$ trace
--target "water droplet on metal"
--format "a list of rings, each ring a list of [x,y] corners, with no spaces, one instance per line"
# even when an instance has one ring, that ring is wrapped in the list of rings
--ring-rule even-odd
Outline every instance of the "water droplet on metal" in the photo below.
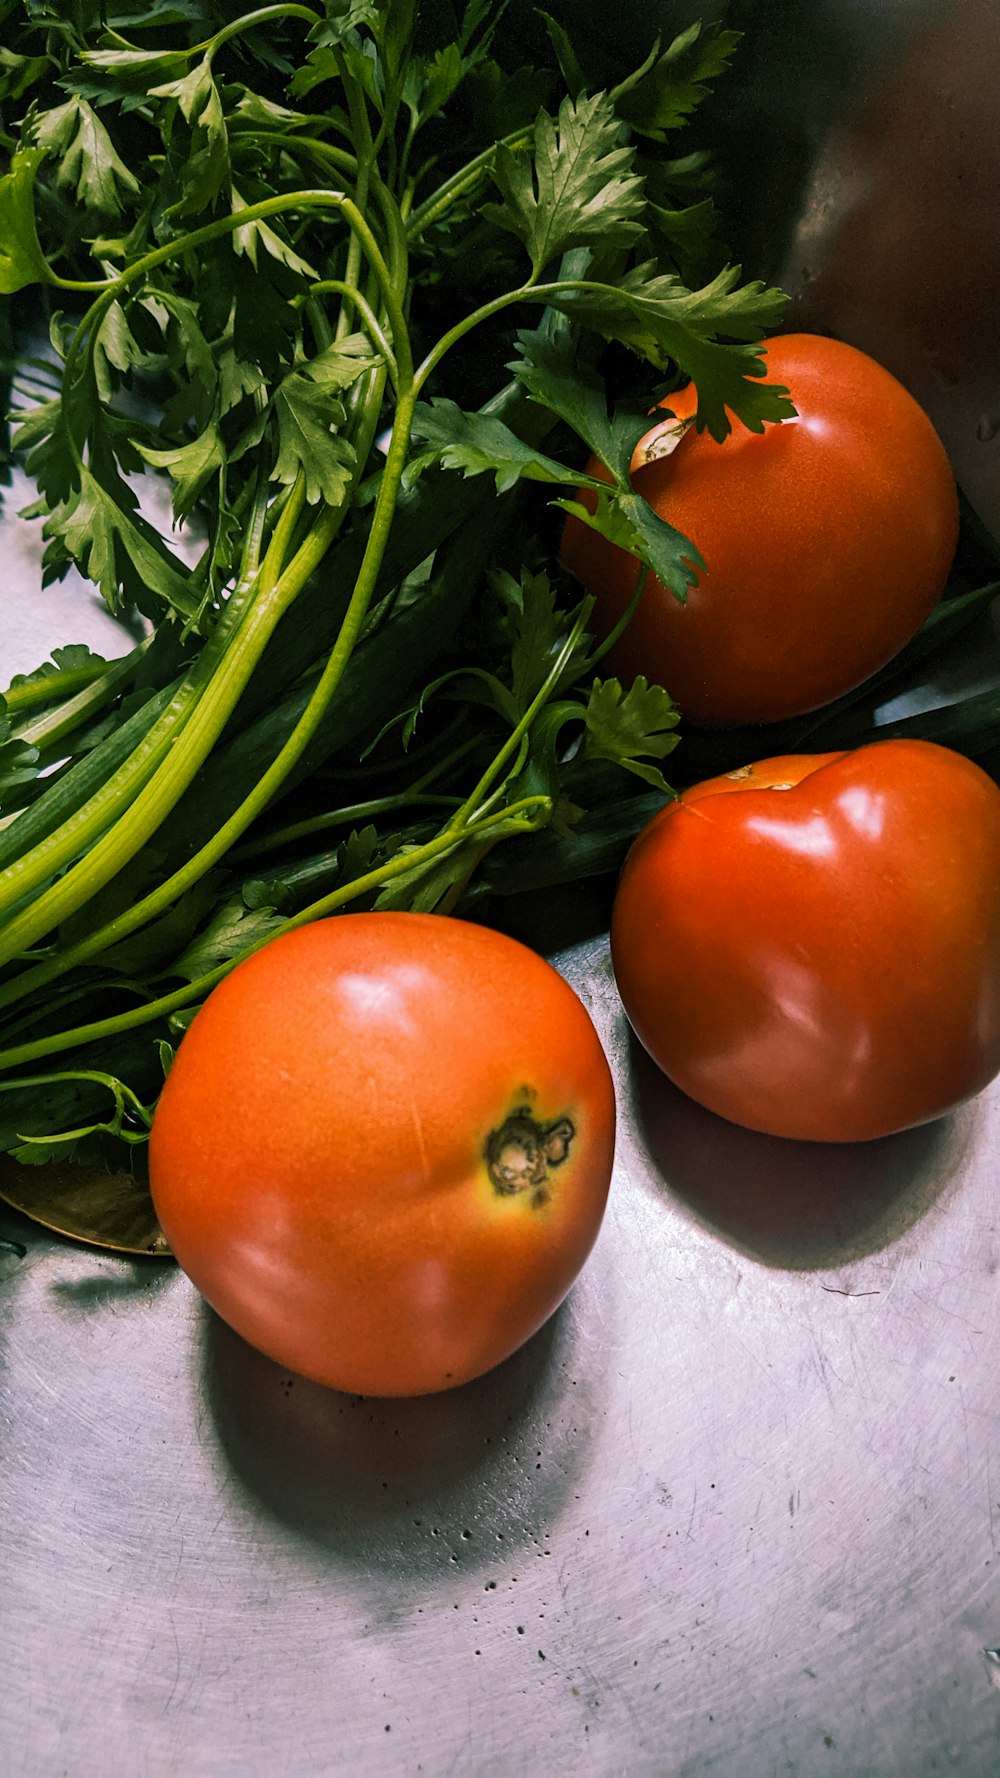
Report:
[[[976,429],[976,437],[979,442],[990,443],[1000,435],[1000,413],[984,413],[979,419]]]

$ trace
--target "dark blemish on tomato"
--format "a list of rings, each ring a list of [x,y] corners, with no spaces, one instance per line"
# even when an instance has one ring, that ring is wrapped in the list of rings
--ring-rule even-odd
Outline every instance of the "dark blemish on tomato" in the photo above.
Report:
[[[576,1133],[573,1121],[565,1116],[546,1126],[534,1117],[528,1104],[522,1102],[511,1112],[498,1129],[490,1131],[484,1146],[484,1157],[491,1182],[500,1195],[514,1195],[528,1191],[532,1193],[532,1203],[537,1209],[548,1200],[547,1184],[551,1169],[561,1166],[568,1157],[571,1143]]]

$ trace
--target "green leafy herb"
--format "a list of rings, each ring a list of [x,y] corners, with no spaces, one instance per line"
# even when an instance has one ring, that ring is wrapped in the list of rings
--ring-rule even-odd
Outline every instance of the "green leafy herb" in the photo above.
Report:
[[[59,157],[55,180],[56,187],[70,190],[83,207],[98,215],[118,216],[122,209],[122,194],[136,194],[139,189],[138,182],[117,153],[108,132],[89,103],[75,95],[64,104],[41,115],[32,133],[38,147]]]
[[[500,145],[491,171],[505,201],[500,205],[488,204],[484,212],[489,221],[517,235],[528,251],[535,277],[560,253],[596,239],[607,245],[628,245],[641,235],[642,183],[634,171],[632,150],[619,145],[619,119],[606,95],[563,99],[556,121],[541,113],[534,129],[533,155]]]
[[[9,172],[0,179],[0,294],[13,293],[32,283],[47,281],[51,275],[38,239],[34,211],[34,183],[45,154],[41,149],[24,147],[13,155]]]
[[[668,787],[657,767],[650,763],[652,759],[662,759],[674,749],[679,738],[675,732],[680,715],[664,690],[639,676],[627,693],[616,679],[594,685],[587,705],[584,753],[586,758],[611,760],[656,788],[668,793]]]
[[[657,141],[687,122],[731,61],[739,42],[739,33],[696,21],[664,48],[657,41],[644,66],[622,85],[616,96],[618,112],[636,131]]]
[[[595,91],[563,30],[547,26],[562,69],[523,67],[500,9],[470,0],[450,31],[445,8],[366,0],[286,1],[237,16],[220,0],[168,0],[147,9],[31,1],[0,60],[0,95],[18,133],[0,190],[0,290],[54,293],[49,356],[37,357],[15,444],[36,485],[48,580],[76,565],[117,613],[143,615],[147,637],[117,663],[66,649],[10,689],[0,732],[0,1083],[8,1097],[0,1144],[27,1161],[71,1157],[131,1165],[177,1038],[216,981],[273,934],[353,905],[467,911],[487,883],[508,884],[543,855],[549,879],[629,818],[631,777],[662,798],[678,715],[663,691],[600,680],[587,607],[553,561],[554,506],[590,501],[585,519],[685,595],[698,552],[633,492],[628,466],[645,414],[607,392],[607,346],[699,386],[698,422],[723,437],[733,415],[758,428],[791,412],[786,395],[765,381],[764,337],[783,312],[780,293],[746,281],[716,253],[707,159],[673,140],[733,53],[733,34],[707,27],[646,45],[637,66]],[[169,488],[177,538],[154,527],[136,486],[145,473]]]

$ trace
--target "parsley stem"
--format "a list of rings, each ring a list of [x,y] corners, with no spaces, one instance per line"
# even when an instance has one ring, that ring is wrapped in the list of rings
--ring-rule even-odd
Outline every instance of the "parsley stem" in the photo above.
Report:
[[[525,284],[482,305],[448,330],[427,353],[414,373],[415,388],[419,391],[452,347],[478,326],[521,301],[534,299],[535,291],[529,284]]]
[[[50,697],[60,689],[60,681],[64,681],[62,689],[72,694],[15,731],[18,739],[39,749],[55,747],[111,700],[129,680],[151,645],[151,635],[137,646],[130,654],[96,668],[82,668],[39,681],[28,681],[29,685],[51,685]],[[8,713],[13,714],[16,707],[12,702],[12,693],[6,693]]]
[[[294,842],[379,813],[416,806],[459,808],[461,800],[458,796],[432,793],[427,787],[438,780],[459,760],[480,744],[477,736],[468,736],[443,758],[439,759],[402,792],[358,801],[270,831],[231,854],[231,862],[239,863],[258,858]]]
[[[0,914],[66,867],[107,829],[119,811],[126,807],[149,780],[172,747],[202,689],[211,685],[244,618],[255,588],[249,586],[233,594],[201,652],[170,699],[167,706],[128,759],[93,796],[31,850],[0,871]],[[0,931],[0,960],[15,953],[5,951],[4,941],[5,934]]]
[[[509,760],[518,750],[538,714],[552,695],[567,664],[578,646],[585,629],[585,620],[581,615],[573,625],[540,688],[531,703],[496,754],[470,795],[462,805],[458,819],[471,819],[476,811],[480,809],[497,777]]]
[[[233,863],[254,859],[300,840],[309,838],[386,813],[419,807],[457,809],[462,801],[458,796],[430,792],[422,793],[413,787],[395,794],[347,805],[269,832],[257,843],[252,843],[230,855]]]
[[[337,60],[346,94],[353,138],[358,152],[358,167],[354,198],[359,209],[363,210],[367,198],[374,153],[366,106],[357,82],[347,78],[342,52],[336,51]],[[345,276],[347,288],[357,284],[360,258],[360,244],[358,236],[354,233],[349,244]],[[349,305],[342,301],[336,325],[335,339],[340,340],[347,334],[350,324]]]
[[[468,191],[472,190],[490,170],[498,147],[503,146],[513,150],[523,146],[531,140],[534,132],[534,123],[515,130],[475,157],[445,181],[418,206],[413,209],[407,221],[407,235],[412,240],[416,239],[456,201]]]
[[[304,478],[300,475],[272,536],[255,592],[257,622],[249,624],[250,668],[244,670],[236,640],[226,656],[225,701],[204,694],[179,743],[145,788],[140,810],[134,806],[83,860],[88,885],[74,898],[72,872],[60,880],[9,926],[6,942],[21,928],[23,949],[66,916],[65,899],[71,912],[122,867],[167,815],[214,744],[277,621],[321,561],[344,517],[346,505],[325,508],[286,570],[280,573],[285,552],[304,503]],[[10,1005],[155,918],[208,871],[261,813],[307,747],[335,692],[361,629],[385,549],[409,437],[409,422],[403,404],[402,446],[397,445],[394,473],[390,476],[390,451],[362,565],[338,638],[306,709],[280,751],[248,796],[191,859],[132,907],[55,956],[0,987],[0,1006]],[[367,457],[378,421],[383,378],[376,374],[356,455],[359,471]],[[4,945],[0,939],[0,962],[4,961]]]
[[[289,3],[271,5],[240,17],[218,31],[215,35],[198,46],[198,50],[212,56],[224,44],[236,36],[261,24],[280,18],[298,18],[313,28],[323,21],[313,10],[289,0]]]
[[[16,719],[21,712],[26,712],[40,705],[63,704],[111,673],[125,661],[133,662],[135,655],[131,654],[109,662],[96,659],[82,667],[46,673],[36,678],[28,678],[0,693],[4,700],[7,716]]]
[[[320,522],[311,548],[300,548],[288,571],[282,574],[284,556],[304,501],[304,479],[301,475],[281,514],[256,582],[232,597],[209,640],[168,707],[135,752],[94,797],[45,840],[0,873],[8,907],[16,904],[64,865],[72,866],[26,907],[12,916],[0,935],[0,965],[13,959],[81,906],[115,875],[159,826],[218,738],[278,621],[324,554],[330,537]],[[79,854],[93,840],[84,858]],[[139,788],[144,796],[132,801]]]
[[[549,797],[541,794],[523,798],[506,808],[462,825],[457,821],[421,846],[401,853],[296,913],[245,950],[195,981],[129,1011],[0,1051],[0,1069],[13,1068],[47,1056],[132,1030],[196,1006],[241,961],[275,937],[333,913],[352,900],[375,891],[408,872],[434,861],[470,838],[478,839],[495,827],[501,830],[496,837],[506,837],[508,833],[533,831],[551,806]]]
[[[309,296],[313,297],[328,292],[346,295],[360,314],[370,335],[386,363],[392,385],[396,388],[398,377],[396,361],[391,345],[373,309],[356,285],[345,280],[330,278],[310,285]]]

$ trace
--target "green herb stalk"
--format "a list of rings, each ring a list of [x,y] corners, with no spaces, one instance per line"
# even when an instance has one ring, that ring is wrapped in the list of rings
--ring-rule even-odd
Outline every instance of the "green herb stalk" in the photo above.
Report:
[[[734,413],[756,430],[791,413],[787,392],[763,380],[762,338],[781,319],[783,296],[721,264],[694,290],[679,271],[696,223],[709,247],[715,224],[702,192],[674,240],[672,215],[646,195],[650,166],[682,195],[685,160],[673,141],[735,49],[733,34],[696,24],[608,88],[566,63],[555,27],[549,68],[522,69],[497,31],[498,10],[470,0],[452,39],[408,0],[268,6],[233,21],[219,0],[192,0],[177,23],[84,2],[72,15],[41,0],[25,15],[0,82],[10,157],[0,185],[0,293],[39,290],[51,307],[50,349],[27,366],[14,446],[37,484],[48,577],[78,567],[116,612],[141,615],[147,639],[116,663],[71,646],[7,691],[0,727],[0,1147],[27,1161],[69,1156],[135,1168],[170,1048],[205,995],[237,961],[281,930],[358,905],[463,910],[540,842],[570,858],[575,835],[613,806],[631,777],[660,800],[671,794],[660,767],[676,741],[676,711],[659,688],[600,680],[584,602],[555,562],[552,508],[588,484],[599,501],[592,522],[685,596],[693,547],[633,494],[628,470],[647,400],[608,401],[601,369],[608,348],[632,354],[637,383],[697,378],[700,423],[722,438]],[[145,518],[134,489],[139,471],[164,477],[196,560]],[[579,464],[589,448],[611,477],[588,481]],[[476,121],[494,110],[506,120],[496,138]]]

